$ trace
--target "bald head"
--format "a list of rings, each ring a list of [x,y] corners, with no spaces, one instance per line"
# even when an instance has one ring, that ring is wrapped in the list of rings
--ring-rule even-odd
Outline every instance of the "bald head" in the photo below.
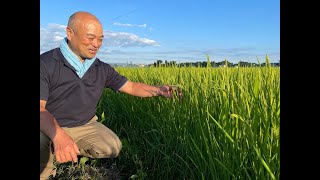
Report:
[[[98,18],[94,15],[88,12],[84,12],[80,11],[74,13],[69,17],[68,26],[74,30],[76,31],[79,27],[79,25],[83,24],[83,22],[87,22],[88,23],[93,22],[97,23],[101,25],[101,23]]]

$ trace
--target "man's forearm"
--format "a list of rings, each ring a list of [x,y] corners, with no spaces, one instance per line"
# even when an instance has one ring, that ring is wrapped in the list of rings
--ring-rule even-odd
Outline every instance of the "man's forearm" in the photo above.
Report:
[[[49,112],[44,108],[40,108],[40,130],[44,133],[52,140],[53,140],[57,133],[62,130],[60,126],[58,124],[56,120],[50,112]]]

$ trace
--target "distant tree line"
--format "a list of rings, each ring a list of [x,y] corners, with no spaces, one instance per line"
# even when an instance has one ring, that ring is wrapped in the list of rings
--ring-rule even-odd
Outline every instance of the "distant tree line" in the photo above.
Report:
[[[146,66],[161,67],[169,67],[173,66],[188,67],[226,67],[243,67],[262,66],[268,66],[266,65],[275,66],[280,66],[280,61],[279,59],[279,63],[269,63],[268,61],[263,63],[257,64],[259,63],[244,62],[246,61],[240,61],[237,63],[232,63],[226,60],[220,62],[210,61],[205,61],[199,62],[201,61],[194,62],[190,62],[178,63],[175,61],[170,61],[164,60],[166,61],[158,60],[151,64],[150,64]]]

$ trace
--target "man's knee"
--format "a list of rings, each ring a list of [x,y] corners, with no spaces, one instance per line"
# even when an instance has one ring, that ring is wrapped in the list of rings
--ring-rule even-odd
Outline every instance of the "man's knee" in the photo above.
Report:
[[[85,153],[86,154],[90,157],[95,158],[113,158],[118,156],[122,148],[122,144],[120,140],[117,140],[113,142],[115,143],[100,143],[95,145],[95,147],[86,148],[84,149]]]
[[[55,175],[55,167],[53,163],[53,155],[51,149],[51,141],[48,136],[47,136],[43,133],[40,130],[40,179],[49,179],[47,178],[51,175]]]
[[[44,151],[43,150],[45,151],[49,149],[50,147],[50,145],[51,141],[49,137],[42,132],[40,130],[40,151]]]

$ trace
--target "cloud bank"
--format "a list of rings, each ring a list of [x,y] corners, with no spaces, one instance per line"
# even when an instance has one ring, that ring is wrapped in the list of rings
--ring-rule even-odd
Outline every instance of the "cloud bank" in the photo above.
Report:
[[[104,31],[104,45],[106,45],[110,47],[142,47],[155,46],[159,46],[159,44],[154,40],[146,38],[143,38],[131,33],[124,32],[120,32]],[[55,24],[50,24],[46,27],[40,27],[40,54],[53,48],[58,47],[62,39],[66,36],[65,33],[66,26],[65,25]]]
[[[280,52],[277,50],[270,50],[267,52],[264,50],[258,50],[254,48],[203,48],[199,49],[192,47],[176,47],[169,50],[165,47],[160,46],[158,42],[151,39],[139,37],[138,35],[126,32],[104,31],[104,43],[97,55],[102,61],[112,63],[126,63],[131,62],[139,64],[150,64],[158,60],[163,60],[182,62],[187,62],[206,61],[207,55],[209,55],[211,61],[219,62],[226,59],[230,62],[236,63],[240,61],[253,62],[258,62],[257,59],[261,62],[265,62],[266,53],[269,56],[270,62],[279,62],[280,58]],[[65,32],[66,26],[58,24],[49,24],[45,27],[40,27],[40,54],[51,49],[58,47],[61,41],[65,36]]]

